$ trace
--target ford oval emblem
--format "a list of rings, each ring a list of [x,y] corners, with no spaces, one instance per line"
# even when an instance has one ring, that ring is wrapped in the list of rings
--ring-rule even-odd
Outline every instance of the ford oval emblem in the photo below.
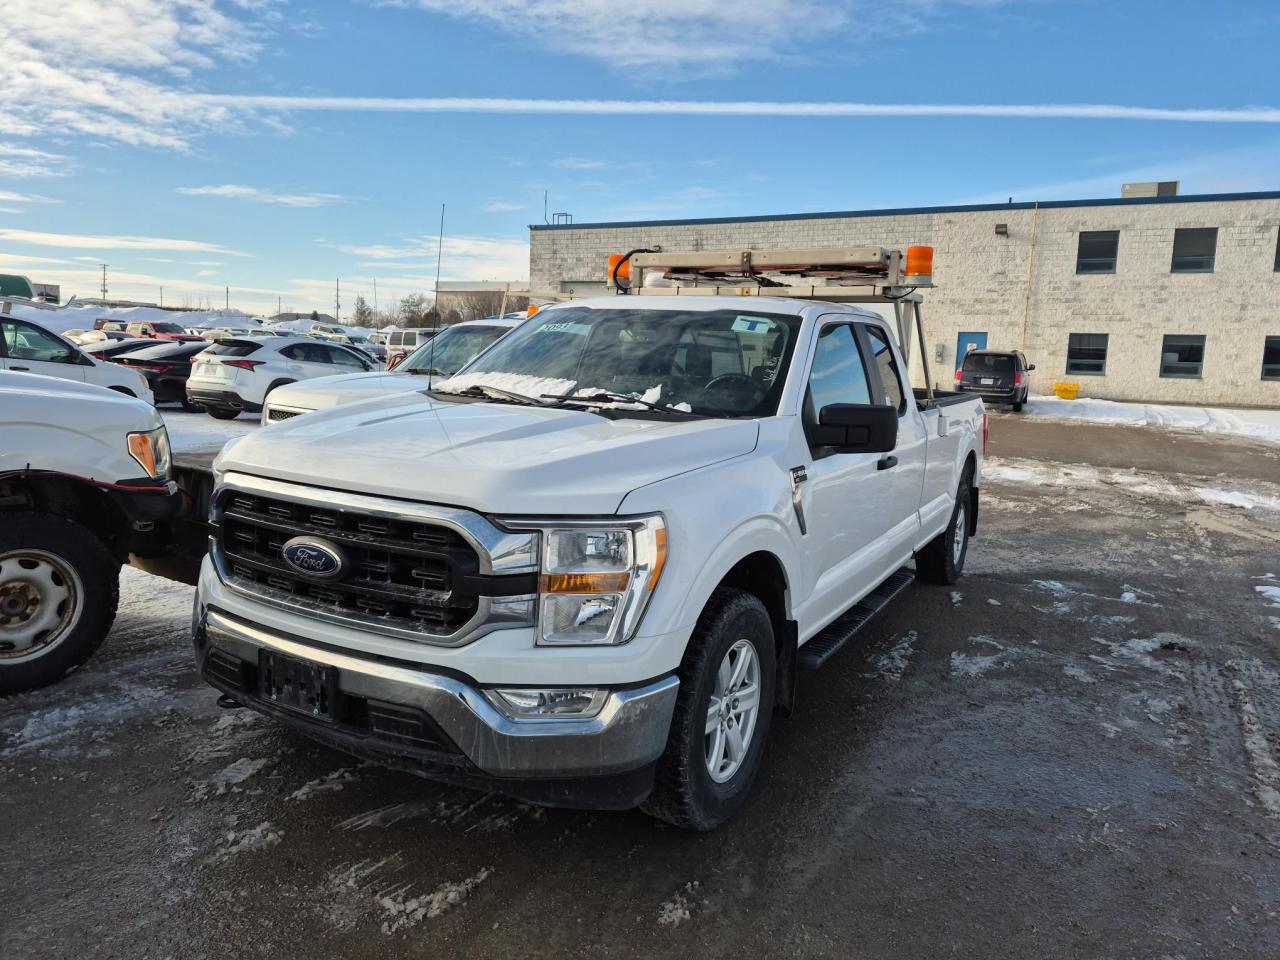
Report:
[[[282,555],[286,564],[304,576],[315,579],[328,580],[337,579],[343,572],[346,565],[344,557],[337,547],[323,540],[305,536],[291,538],[282,548]]]

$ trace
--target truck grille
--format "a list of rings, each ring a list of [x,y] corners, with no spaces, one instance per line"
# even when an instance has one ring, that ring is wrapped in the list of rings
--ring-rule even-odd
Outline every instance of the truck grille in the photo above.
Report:
[[[443,525],[373,516],[229,489],[221,492],[216,503],[215,557],[229,581],[251,592],[300,603],[305,607],[374,625],[380,624],[437,635],[452,634],[477,614],[483,581],[508,581],[514,578],[479,578],[480,560],[472,545],[458,532]],[[335,580],[320,580],[299,574],[283,560],[284,543],[299,535],[316,536],[338,547],[345,556],[345,568]]]

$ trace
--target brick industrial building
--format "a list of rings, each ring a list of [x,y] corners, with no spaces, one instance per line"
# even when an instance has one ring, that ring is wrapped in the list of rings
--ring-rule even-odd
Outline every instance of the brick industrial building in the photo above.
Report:
[[[968,344],[1022,350],[1036,366],[1031,391],[1046,394],[1059,379],[1080,383],[1082,397],[1280,408],[1280,192],[1242,194],[1125,196],[1113,199],[997,204],[691,220],[532,225],[529,286],[533,291],[588,292],[602,288],[608,254],[653,245],[668,251],[927,244],[936,247],[935,286],[925,300],[931,369],[936,383],[948,384]]]

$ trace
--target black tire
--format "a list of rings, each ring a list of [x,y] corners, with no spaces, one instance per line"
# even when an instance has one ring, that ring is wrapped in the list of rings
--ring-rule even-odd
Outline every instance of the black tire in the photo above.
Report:
[[[925,582],[947,585],[957,582],[962,574],[969,543],[969,526],[973,470],[970,465],[963,472],[957,493],[956,502],[947,528],[918,552],[915,559],[917,576]],[[961,542],[957,550],[957,537]]]
[[[737,589],[721,588],[714,593],[698,622],[678,674],[680,685],[667,746],[657,765],[653,792],[641,807],[646,813],[684,829],[706,832],[720,825],[743,808],[764,756],[775,698],[776,672],[775,640],[771,620],[763,603],[753,595]],[[746,755],[734,774],[722,784],[713,781],[706,758],[706,723],[719,667],[732,646],[742,639],[750,640],[758,658],[759,700],[755,722],[746,749]]]
[[[1023,401],[1016,401],[1012,403],[1012,409],[1014,413],[1020,412],[1023,408]]]
[[[239,415],[240,411],[232,408],[220,407],[207,407],[207,411],[213,418],[221,420],[231,420],[236,419]]]
[[[0,697],[30,690],[55,682],[89,659],[105,638],[115,618],[118,602],[118,563],[90,530],[66,518],[50,514],[8,514],[0,526],[0,557],[10,556],[0,566],[0,621],[0,643],[9,624],[17,622],[17,617],[4,617],[4,596],[17,597],[24,588],[15,565],[21,562],[20,551],[35,551],[56,559],[78,577],[79,613],[73,615],[44,653],[22,661],[8,662],[5,650],[0,649]],[[49,631],[56,636],[60,630]]]
[[[183,410],[187,412],[200,412],[204,410],[202,406],[183,396],[179,401]]]

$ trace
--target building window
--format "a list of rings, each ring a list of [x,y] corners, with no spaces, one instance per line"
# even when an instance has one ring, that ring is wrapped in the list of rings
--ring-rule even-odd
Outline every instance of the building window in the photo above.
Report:
[[[1216,250],[1217,228],[1178,228],[1175,232],[1171,272],[1213,272]]]
[[[1108,334],[1071,333],[1069,337],[1066,372],[1071,374],[1086,375],[1104,375],[1108,343]]]
[[[1160,376],[1166,378],[1200,378],[1204,359],[1205,335],[1166,335],[1163,339]]]
[[[1280,380],[1280,336],[1265,337],[1262,371],[1262,380]]]
[[[1082,231],[1079,236],[1076,274],[1086,274],[1115,273],[1118,253],[1119,231]]]

